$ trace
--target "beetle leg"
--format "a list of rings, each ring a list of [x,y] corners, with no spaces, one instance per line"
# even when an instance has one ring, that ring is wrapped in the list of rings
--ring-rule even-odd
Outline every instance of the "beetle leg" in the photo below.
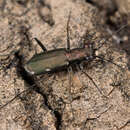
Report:
[[[76,73],[83,87],[85,86],[83,82],[80,77],[79,73],[77,73]],[[76,65],[76,70],[77,68],[78,72],[80,72],[80,69],[78,65]],[[81,65],[80,63],[80,67],[83,69],[82,63]]]
[[[73,74],[73,71],[71,65],[68,69],[69,77],[69,93],[71,97],[70,96],[70,100],[69,98],[70,102],[69,100],[71,108],[72,112],[72,117],[73,115],[72,120],[74,120],[74,114],[72,108],[72,104],[71,104],[73,101],[73,99],[71,91],[71,87],[73,86],[72,82],[72,78],[71,74]]]
[[[70,11],[67,23],[67,50],[70,50],[70,44],[69,31],[69,24],[71,15],[71,11]]]
[[[79,68],[81,71],[83,73],[88,77],[97,89],[100,93],[102,95],[107,98],[108,97],[104,95],[101,90],[94,81],[91,77],[91,76],[88,75],[84,70],[79,67]]]
[[[36,38],[34,38],[38,44],[42,49],[43,51],[47,51],[47,50],[43,44],[42,45],[41,41]]]
[[[22,94],[26,92],[28,92],[28,93],[32,90],[29,88],[25,90],[24,90],[11,99],[12,100],[7,101],[7,103],[3,104],[5,105],[0,106],[0,111],[2,109],[12,102]]]
[[[72,76],[71,76],[73,72],[71,65],[68,69],[69,77],[68,75],[69,81],[69,91],[70,95],[72,95],[71,92],[71,87],[73,86],[72,81]],[[72,97],[71,99],[70,97],[71,101],[69,102],[72,102]]]
[[[8,54],[4,55],[0,55],[0,57],[6,57],[1,59],[0,60],[0,70],[2,70],[3,69],[5,73],[6,71],[6,70],[14,66],[15,66],[15,64],[17,60],[16,56],[15,58],[16,53],[20,52],[17,50],[15,50],[13,51]],[[12,56],[14,55],[14,57],[13,58],[9,58]]]
[[[58,48],[54,45],[52,45],[52,46],[54,50]]]

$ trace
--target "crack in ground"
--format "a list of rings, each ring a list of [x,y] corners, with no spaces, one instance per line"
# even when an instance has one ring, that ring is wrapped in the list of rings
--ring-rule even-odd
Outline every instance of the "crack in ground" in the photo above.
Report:
[[[44,102],[48,109],[52,111],[54,114],[56,119],[55,124],[56,130],[60,130],[60,126],[62,125],[62,114],[58,111],[52,108],[52,107],[48,102],[48,98],[47,94],[44,93],[38,85],[39,84],[36,84],[34,77],[28,74],[25,70],[22,65],[22,58],[23,60],[22,56],[19,55],[19,53],[18,51],[15,55],[17,59],[19,59],[18,65],[16,66],[18,74],[22,77],[24,81],[26,81],[27,84],[29,84],[30,89],[33,90],[39,94],[44,98]]]

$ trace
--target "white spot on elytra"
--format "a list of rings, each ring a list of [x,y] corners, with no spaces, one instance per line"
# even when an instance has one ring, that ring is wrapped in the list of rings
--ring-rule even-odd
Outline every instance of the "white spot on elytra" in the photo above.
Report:
[[[51,69],[47,68],[46,70],[47,72],[51,71]]]
[[[34,72],[29,70],[25,64],[24,68],[29,74],[34,75],[35,73]]]

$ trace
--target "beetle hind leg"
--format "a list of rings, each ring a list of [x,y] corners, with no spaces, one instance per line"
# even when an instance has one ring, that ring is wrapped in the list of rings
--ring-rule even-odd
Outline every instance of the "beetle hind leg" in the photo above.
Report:
[[[46,52],[47,50],[45,46],[43,45],[41,41],[36,38],[34,38],[40,47],[42,48],[43,52]]]

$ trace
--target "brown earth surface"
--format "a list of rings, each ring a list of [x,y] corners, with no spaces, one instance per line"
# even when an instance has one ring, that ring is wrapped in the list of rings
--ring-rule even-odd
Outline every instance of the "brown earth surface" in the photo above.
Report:
[[[106,30],[107,25],[103,25],[102,20],[106,20],[105,15],[100,14],[98,8],[86,0],[45,0],[47,1],[25,0],[1,0],[0,3],[0,79],[0,130],[130,130],[130,79],[129,60],[130,54],[128,53],[130,49],[129,46],[129,35],[125,34],[127,41],[120,46],[110,35]],[[80,64],[83,72],[74,66],[62,71],[56,73],[40,75],[41,76],[28,76],[23,72],[22,67],[34,54],[42,52],[41,48],[36,43],[33,38],[38,38],[47,48],[49,50],[57,48],[66,48],[67,39],[66,30],[68,18],[71,10],[71,16],[69,26],[71,48],[77,48],[82,43],[93,42],[95,47],[98,48],[103,43],[105,44],[95,53],[103,59],[108,59],[110,62],[105,61],[98,58],[90,62],[84,61]],[[101,94],[94,85],[94,82],[102,92],[106,97]],[[87,73],[92,79],[92,80],[85,74]],[[127,45],[128,52],[125,50]],[[118,64],[116,65],[112,64],[111,62]],[[125,46],[123,50],[121,46]],[[21,94],[18,94],[23,91],[25,91]],[[119,64],[121,68],[117,66]]]

